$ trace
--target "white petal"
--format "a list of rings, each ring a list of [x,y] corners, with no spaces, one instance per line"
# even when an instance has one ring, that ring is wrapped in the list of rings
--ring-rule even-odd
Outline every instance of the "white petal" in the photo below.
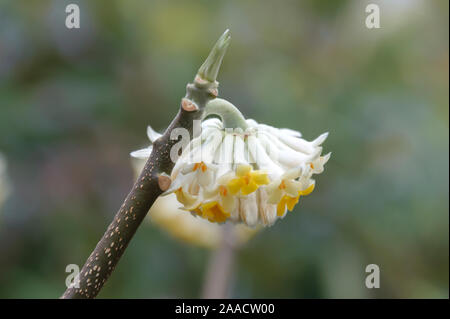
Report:
[[[173,181],[177,176],[182,169],[186,174],[189,172],[189,169],[187,169],[183,168],[187,165],[191,165],[192,163],[192,168],[195,163],[190,162],[187,155],[185,153],[183,157],[182,155],[176,162],[173,169],[172,168],[171,177]]]
[[[193,169],[196,164],[197,163],[188,163],[190,164],[186,164],[182,166],[180,170],[182,174],[186,175],[187,174],[192,173],[194,170]]]
[[[302,170],[302,166],[299,166],[295,167],[286,171],[283,175],[283,179],[294,179],[298,178],[301,174]]]
[[[258,208],[256,194],[255,192],[252,193],[239,199],[240,203],[241,203],[240,208],[240,214],[241,218],[247,225],[252,227],[256,225],[258,221]]]
[[[253,128],[258,126],[258,123],[253,119],[247,119],[246,122],[249,126],[250,127],[252,127]]]
[[[204,187],[211,186],[212,183],[213,185],[213,172],[209,169],[208,169],[204,172],[198,172],[198,182],[200,186]]]
[[[131,152],[130,154],[131,156],[136,158],[145,159],[149,157],[152,151],[152,146],[148,146],[150,147],[143,149]]]
[[[258,138],[254,138],[256,139],[251,139],[251,142],[255,144],[255,147],[248,148],[251,153],[252,151],[252,158],[256,159],[256,163],[259,169],[266,170],[271,178],[274,178],[275,176],[279,176],[283,173],[283,169],[272,160],[266,152],[265,148],[262,145],[262,140]]]
[[[313,179],[307,178],[302,178],[298,181],[301,183],[301,190],[305,190],[313,184],[315,184],[315,181]]]
[[[259,219],[264,225],[265,226],[269,226],[273,224],[276,219],[276,207],[275,205],[271,205],[267,203],[268,198],[266,190],[262,188],[259,188],[257,192],[258,202]]]
[[[328,161],[331,155],[331,153],[329,153],[322,157],[319,157],[312,162],[314,167],[312,171],[315,174],[319,174],[323,172],[325,163]]]
[[[172,182],[169,188],[163,195],[172,193],[174,191],[184,186],[184,190],[188,188],[186,183],[190,181],[189,180],[185,175],[180,174],[177,178],[173,178],[171,175],[172,181]]]
[[[185,149],[183,152],[183,156],[185,151],[186,153],[186,158],[188,162],[193,163],[197,163],[201,162],[201,154],[202,142],[200,137],[198,137],[193,139]]]
[[[203,144],[201,148],[201,158],[204,163],[209,165],[213,163],[214,157],[216,152],[218,148],[221,144],[222,143],[223,135],[221,131],[215,130],[217,131],[212,132],[212,133],[209,137]]]
[[[287,167],[287,168],[298,167],[304,163],[307,162],[311,162],[316,155],[315,154],[309,155],[308,156],[302,153],[293,151],[288,149],[283,149],[280,154],[279,159],[280,164],[281,164]]]
[[[217,172],[217,176],[221,176],[229,172],[232,168],[233,157],[234,141],[234,136],[230,134],[226,134],[221,145],[220,146],[220,150],[217,155],[215,159],[215,163],[219,165],[219,168]]]
[[[258,133],[258,140],[261,146],[262,146],[266,153],[269,157],[274,163],[278,163],[278,159],[280,152],[280,151],[276,144],[274,143],[269,139],[265,136],[261,134],[260,136]]]
[[[301,152],[305,154],[310,154],[315,151],[314,150],[314,145],[307,141],[301,138],[291,136],[286,134],[283,134],[279,136],[280,141],[283,142],[283,143],[296,151]]]
[[[312,145],[317,146],[321,145],[326,139],[328,137],[329,133],[327,132],[322,134],[313,141],[311,143]]]
[[[202,122],[202,129],[212,128],[217,129],[222,129],[223,127],[221,120],[218,118],[212,117],[207,119]]]
[[[235,178],[235,174],[234,171],[230,171],[226,173],[217,178],[217,184],[220,185],[226,185],[231,179]]]
[[[233,157],[233,163],[236,164],[248,164],[248,161],[246,160],[245,151],[245,145],[243,137],[239,135],[236,135],[235,138],[234,142]]]
[[[163,135],[153,130],[151,126],[148,126],[147,129],[147,135],[150,140],[152,143],[157,139]]]
[[[323,165],[326,164],[331,156],[331,152],[327,153],[327,154],[323,156]]]
[[[278,135],[278,137],[280,133],[283,134],[291,135],[291,136],[300,138],[302,136],[301,132],[297,131],[287,128],[282,128],[278,130],[280,131]]]
[[[288,180],[289,181],[285,181],[286,188],[285,190],[288,195],[292,197],[297,197],[299,191],[300,191],[302,184],[300,181]]]
[[[270,192],[268,190],[268,197],[267,202],[270,204],[278,204],[285,192],[278,187],[274,187]]]
[[[210,136],[212,134],[223,134],[223,131],[215,127],[211,126],[203,127],[202,125],[202,130],[201,137],[202,141],[207,140]]]
[[[274,205],[266,204],[265,208],[264,208],[268,222],[268,226],[273,225],[278,217],[277,216],[276,205]]]
[[[238,198],[236,198],[236,205],[234,209],[230,214],[230,220],[235,223],[239,222],[240,220],[240,214],[239,216],[240,208],[240,202]]]

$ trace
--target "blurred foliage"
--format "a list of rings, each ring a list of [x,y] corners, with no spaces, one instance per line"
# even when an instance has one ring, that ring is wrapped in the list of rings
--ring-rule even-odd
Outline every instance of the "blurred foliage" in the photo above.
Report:
[[[334,153],[324,173],[318,177],[316,190],[282,221],[258,234],[239,253],[233,284],[233,297],[385,298],[448,297],[449,241],[449,182],[448,1],[433,0],[369,1],[381,5],[381,29],[369,30],[364,26],[366,1],[152,1],[136,0],[92,1],[8,1],[0,2],[0,150],[7,158],[11,193],[0,215],[0,298],[56,298],[65,290],[66,264],[82,264],[106,228],[134,181],[128,153],[146,144],[146,125],[163,131],[177,111],[181,96],[215,40],[228,27],[233,38],[220,74],[220,95],[238,105],[246,116],[274,126],[300,130],[308,140],[327,130],[331,133],[323,148]],[[145,298],[150,297],[198,297],[210,252],[175,241],[151,223],[143,224],[99,297]],[[65,29],[66,4],[78,3],[81,10],[81,30]],[[381,288],[369,290],[364,285],[366,264],[377,263],[381,269]]]

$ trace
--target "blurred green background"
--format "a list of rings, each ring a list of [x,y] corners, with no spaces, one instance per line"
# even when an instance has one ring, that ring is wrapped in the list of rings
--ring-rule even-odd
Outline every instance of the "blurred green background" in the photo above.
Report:
[[[146,1],[142,0],[88,1],[8,1],[0,3],[0,151],[6,159],[10,193],[0,212],[0,298],[58,298],[65,289],[66,264],[83,264],[103,233],[134,181],[129,152],[147,145],[146,125],[162,131],[175,115],[186,87],[221,32],[230,27],[233,39],[219,75],[220,95],[238,105],[245,116],[274,126],[298,129],[308,141],[326,131],[331,132],[323,150],[334,152],[323,174],[317,177],[317,189],[282,220],[255,236],[238,254],[232,288],[232,297],[319,298],[376,298],[449,297],[449,90],[448,1],[405,0],[401,1]],[[143,224],[99,297],[105,298],[199,297],[210,251],[174,240],[164,231],[147,221]],[[81,28],[70,30],[64,26],[66,4],[78,3],[81,10]],[[365,266],[372,263],[381,266],[381,288],[365,288]],[[381,10],[381,29],[366,29],[366,4],[377,3]]]

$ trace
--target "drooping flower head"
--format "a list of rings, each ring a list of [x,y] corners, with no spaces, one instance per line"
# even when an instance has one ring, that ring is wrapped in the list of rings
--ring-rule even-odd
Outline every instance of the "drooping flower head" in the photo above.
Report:
[[[183,209],[212,222],[222,223],[228,221],[254,226],[260,224],[266,226],[271,225],[279,218],[283,218],[299,201],[300,197],[310,194],[316,185],[312,175],[322,173],[324,165],[330,158],[330,153],[321,157],[322,149],[321,145],[329,133],[324,133],[311,142],[304,140],[299,132],[288,129],[280,129],[238,116],[238,126],[235,113],[233,121],[223,115],[222,119],[212,118],[204,120],[201,124],[201,133],[190,142],[177,160],[171,175],[172,183],[166,194],[174,192]],[[146,149],[133,152],[132,157],[147,158],[151,152],[151,146]],[[152,142],[160,136],[149,127],[148,134]]]

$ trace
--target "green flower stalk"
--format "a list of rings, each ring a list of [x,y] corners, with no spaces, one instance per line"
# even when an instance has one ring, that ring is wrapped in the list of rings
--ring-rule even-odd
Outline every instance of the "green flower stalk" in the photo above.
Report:
[[[217,99],[212,100],[207,104],[205,109],[204,116],[205,117],[211,114],[217,115],[221,118],[224,128],[240,128],[244,130],[249,127],[244,117],[240,111],[231,103],[226,100],[219,98],[215,98]]]

